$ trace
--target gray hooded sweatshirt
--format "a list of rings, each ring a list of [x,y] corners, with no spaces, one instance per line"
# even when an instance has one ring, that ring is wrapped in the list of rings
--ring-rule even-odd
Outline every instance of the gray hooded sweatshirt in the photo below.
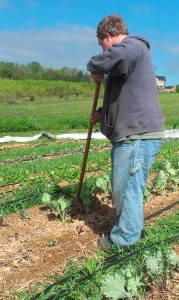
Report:
[[[103,104],[101,115],[101,131],[107,138],[113,142],[117,141],[127,136],[147,133],[164,131],[164,118],[161,113],[159,104],[157,86],[149,50],[150,48],[148,41],[142,37],[134,36],[128,36],[122,40],[122,42],[113,44],[111,48],[91,58],[87,65],[87,70],[94,74],[107,74]]]

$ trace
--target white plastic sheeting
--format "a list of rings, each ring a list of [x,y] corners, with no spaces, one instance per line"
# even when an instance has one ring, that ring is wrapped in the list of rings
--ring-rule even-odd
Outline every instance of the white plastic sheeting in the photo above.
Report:
[[[24,137],[14,136],[16,137],[11,136],[7,136],[0,138],[0,143],[15,142],[26,142],[35,141],[39,139],[39,138],[46,137],[49,139],[70,139],[81,140],[87,139],[87,133],[69,133],[65,134],[57,135],[50,134],[46,132],[42,132],[32,137]],[[165,137],[168,138],[179,138],[179,130],[177,129],[173,129],[169,130],[166,130],[165,133]],[[106,139],[106,137],[100,132],[93,132],[91,138],[94,139]]]

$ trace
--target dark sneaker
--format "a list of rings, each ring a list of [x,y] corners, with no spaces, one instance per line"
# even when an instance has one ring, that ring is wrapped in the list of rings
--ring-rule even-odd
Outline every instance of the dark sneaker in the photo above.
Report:
[[[106,237],[100,237],[102,238],[98,239],[97,243],[103,251],[108,251],[112,249],[112,242],[110,242],[110,240]]]
[[[103,251],[107,251],[111,250],[113,245],[114,245],[112,241],[110,239],[110,232],[108,232],[107,237],[104,237],[104,236],[99,239],[98,239],[97,243]],[[144,238],[146,234],[144,230],[144,228],[141,232],[140,240],[141,239],[143,239]],[[134,246],[132,245],[128,246],[121,247],[125,250],[129,250]]]

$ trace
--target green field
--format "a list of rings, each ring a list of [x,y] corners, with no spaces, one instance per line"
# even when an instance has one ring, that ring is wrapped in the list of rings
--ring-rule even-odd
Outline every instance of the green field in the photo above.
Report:
[[[79,129],[76,131],[85,131],[88,127],[89,121],[89,117],[91,112],[93,101],[93,95],[88,97],[84,96],[77,97],[74,95],[70,95],[67,100],[65,97],[61,98],[53,96],[49,97],[39,97],[33,102],[22,100],[24,99],[19,99],[16,104],[1,103],[0,120],[0,130],[1,136],[8,133],[17,134],[25,132],[36,133],[43,131],[48,131],[52,133],[61,133],[70,132],[76,129]],[[98,102],[100,106],[102,102],[102,98],[100,98]]]
[[[166,128],[169,129],[173,128],[173,127],[177,122],[177,129],[179,126],[179,122],[178,124],[179,116],[179,94],[177,93],[169,93],[165,94],[161,94],[159,95],[161,108],[163,114],[166,120]]]
[[[70,95],[61,97],[57,96],[42,96],[44,97],[37,96],[33,102],[26,98],[20,98],[13,102],[1,102],[0,121],[0,136],[7,135],[17,135],[26,133],[26,135],[40,133],[38,132],[47,131],[51,133],[64,133],[76,131],[78,132],[87,131],[90,113],[92,108],[95,86],[93,86],[93,91],[90,96],[80,95],[78,97],[75,95]],[[174,125],[178,122],[179,110],[179,96],[177,93],[159,94],[161,109],[166,120],[166,129],[172,129]],[[102,94],[98,101],[99,107],[102,103]]]

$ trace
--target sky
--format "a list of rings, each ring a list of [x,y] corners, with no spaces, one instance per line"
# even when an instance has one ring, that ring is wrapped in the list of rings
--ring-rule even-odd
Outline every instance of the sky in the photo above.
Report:
[[[151,54],[156,75],[166,77],[166,85],[169,86],[179,84],[179,0],[107,0],[24,0],[0,0],[0,61],[11,62],[21,64],[27,64],[33,61],[39,62],[44,68],[53,67],[51,68],[74,67],[86,71],[86,65],[91,56],[96,55],[102,51],[97,42],[96,35],[96,29],[99,22],[105,17],[111,14],[120,14],[126,22],[130,35],[141,35],[149,40],[151,47]]]

